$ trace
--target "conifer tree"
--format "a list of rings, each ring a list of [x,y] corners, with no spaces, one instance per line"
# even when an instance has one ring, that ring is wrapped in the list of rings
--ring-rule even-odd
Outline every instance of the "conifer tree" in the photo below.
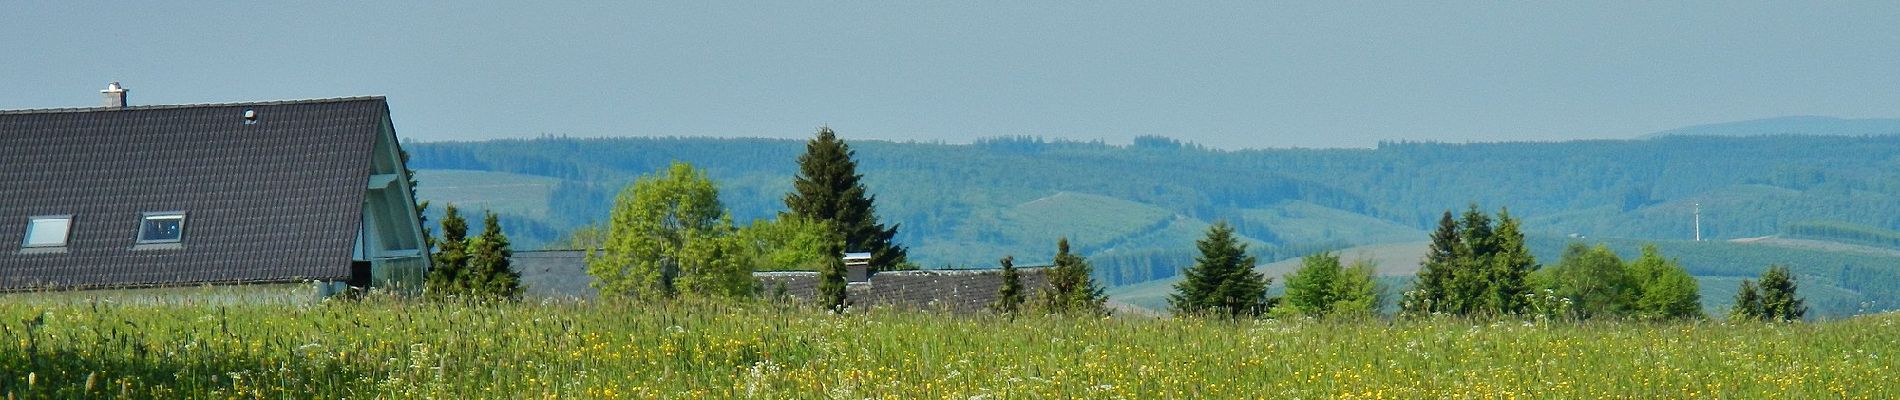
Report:
[[[1745,279],[1741,282],[1728,318],[1733,321],[1758,321],[1763,320],[1765,315],[1762,304],[1761,297],[1756,284],[1753,280]]]
[[[467,241],[468,265],[461,277],[468,294],[476,297],[490,299],[518,299],[522,290],[519,272],[514,270],[511,265],[512,250],[508,239],[503,233],[496,214],[490,211],[485,214],[483,231],[480,235]]]
[[[1413,290],[1407,292],[1401,304],[1402,312],[1414,315],[1422,315],[1446,311],[1445,307],[1449,296],[1449,286],[1463,247],[1460,238],[1459,228],[1451,212],[1447,210],[1442,214],[1437,228],[1431,235],[1431,241],[1428,253],[1415,280]]]
[[[1006,256],[1000,260],[1001,276],[1001,282],[995,303],[991,305],[992,310],[999,313],[1008,314],[1013,314],[1019,311],[1025,300],[1023,290],[1018,271],[1013,265],[1013,257]]]
[[[1445,312],[1457,315],[1467,315],[1483,312],[1492,291],[1492,276],[1487,271],[1497,248],[1491,218],[1478,209],[1477,204],[1472,204],[1464,214],[1459,224],[1461,244],[1457,259],[1452,263],[1453,267],[1448,286]]]
[[[845,279],[846,268],[842,258],[844,253],[836,242],[827,241],[821,245],[826,255],[819,269],[819,280],[816,299],[820,307],[835,313],[840,313],[844,312],[848,303],[846,277]]]
[[[1485,275],[1488,288],[1483,304],[1483,310],[1494,315],[1514,315],[1524,312],[1528,304],[1528,295],[1532,292],[1527,280],[1530,273],[1538,267],[1526,244],[1518,220],[1509,215],[1508,209],[1501,209],[1498,215],[1497,229],[1493,232],[1490,257],[1486,261]]]
[[[1780,322],[1799,321],[1805,316],[1806,310],[1803,299],[1797,296],[1797,286],[1794,278],[1789,269],[1783,266],[1775,265],[1763,273],[1759,284],[1760,290],[1761,318],[1766,320]]]
[[[868,194],[856,169],[853,150],[828,127],[823,127],[807,144],[806,153],[798,157],[799,173],[795,178],[793,191],[787,194],[784,201],[791,214],[814,220],[829,222],[845,241],[844,251],[872,253],[872,266],[883,269],[899,268],[908,263],[906,250],[892,242],[897,226],[886,227],[877,221],[873,196]]]
[[[1219,314],[1227,317],[1258,316],[1268,311],[1272,303],[1265,297],[1265,289],[1272,281],[1253,269],[1258,259],[1246,254],[1246,245],[1235,238],[1232,227],[1223,221],[1210,226],[1207,236],[1197,242],[1197,247],[1201,254],[1196,257],[1196,264],[1183,271],[1184,279],[1175,285],[1176,292],[1169,297],[1170,306],[1176,314]]]
[[[1528,295],[1531,291],[1529,280],[1530,273],[1538,268],[1525,243],[1520,224],[1506,209],[1501,209],[1495,221],[1472,204],[1459,220],[1448,210],[1442,214],[1438,227],[1432,234],[1431,247],[1415,281],[1413,290],[1407,292],[1401,303],[1401,312],[1411,315],[1438,313],[1457,315],[1510,315],[1524,312],[1528,304]]]
[[[462,275],[467,268],[469,257],[466,247],[467,224],[453,204],[445,206],[445,214],[441,222],[443,238],[435,241],[438,249],[432,256],[432,266],[425,279],[425,293],[430,297],[439,298],[458,295],[466,292],[467,288]]]
[[[1092,268],[1083,257],[1071,253],[1069,244],[1066,238],[1061,238],[1058,243],[1058,253],[1054,259],[1053,266],[1047,273],[1048,284],[1038,296],[1043,311],[1054,314],[1077,315],[1103,315],[1107,313],[1106,300],[1102,287],[1095,282],[1092,276]]]

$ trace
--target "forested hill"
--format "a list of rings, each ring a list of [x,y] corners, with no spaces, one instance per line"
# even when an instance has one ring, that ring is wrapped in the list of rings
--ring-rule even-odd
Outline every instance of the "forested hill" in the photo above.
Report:
[[[912,259],[928,267],[987,266],[1005,254],[1024,260],[1049,259],[1057,237],[1068,236],[1112,285],[1170,276],[1192,255],[1193,243],[1213,220],[1232,221],[1265,260],[1349,245],[1424,240],[1424,229],[1448,208],[1507,206],[1531,234],[1647,239],[1692,238],[1694,209],[1700,203],[1703,236],[1712,239],[1770,236],[1798,226],[1802,237],[1848,236],[1886,240],[1900,219],[1900,136],[1788,136],[1732,137],[1670,136],[1646,140],[1468,144],[1386,143],[1374,149],[1293,149],[1221,151],[1149,136],[1127,146],[1003,137],[968,145],[850,141],[884,221],[900,224],[898,241],[912,248]],[[404,144],[421,172],[421,197],[435,202],[498,210],[519,244],[530,246],[552,243],[577,226],[605,218],[614,195],[630,180],[679,159],[704,168],[721,184],[721,197],[740,223],[779,212],[804,142],[793,140],[681,138],[547,139]]]

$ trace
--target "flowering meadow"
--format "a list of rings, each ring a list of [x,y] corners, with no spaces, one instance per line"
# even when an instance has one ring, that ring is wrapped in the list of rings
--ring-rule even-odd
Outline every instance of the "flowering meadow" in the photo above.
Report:
[[[0,391],[10,398],[830,398],[850,399],[1183,398],[1856,398],[1879,399],[1900,397],[1900,315],[1890,314],[1814,323],[1782,324],[1704,322],[1659,324],[1441,320],[1231,321],[1137,317],[1082,318],[946,314],[864,309],[840,316],[800,307],[726,303],[528,302],[513,304],[444,304],[392,298],[314,303],[80,300],[36,301],[0,296]]]

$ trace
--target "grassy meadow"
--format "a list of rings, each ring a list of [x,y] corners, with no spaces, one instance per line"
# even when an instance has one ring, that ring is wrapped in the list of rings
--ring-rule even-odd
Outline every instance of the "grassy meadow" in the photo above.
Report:
[[[496,305],[437,304],[398,299],[293,303],[144,301],[0,296],[0,391],[12,398],[1103,398],[1886,398],[1899,397],[1900,315],[1887,314],[1808,324],[1489,322],[1457,321],[1220,321],[1131,317],[1094,318],[966,316],[862,309],[851,315],[830,315],[804,308],[749,304],[649,304],[614,302],[532,302]]]

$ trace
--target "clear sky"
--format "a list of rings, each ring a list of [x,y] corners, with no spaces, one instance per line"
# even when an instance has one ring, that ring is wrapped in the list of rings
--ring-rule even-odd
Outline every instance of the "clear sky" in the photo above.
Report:
[[[389,95],[400,135],[412,140],[436,141],[539,136],[743,136],[801,138],[827,123],[847,138],[963,142],[987,136],[1024,135],[1124,143],[1136,135],[1158,134],[1224,148],[1369,146],[1381,140],[1477,141],[1623,138],[1686,125],[1791,115],[1900,117],[1900,2],[1755,3],[1751,2],[1502,2],[1396,5],[1385,2],[1218,3],[1132,2],[684,2],[680,5],[622,2],[407,3],[403,2],[134,2],[24,2],[0,9],[0,109],[95,106],[106,82],[124,81],[134,104],[199,103],[369,95]]]

